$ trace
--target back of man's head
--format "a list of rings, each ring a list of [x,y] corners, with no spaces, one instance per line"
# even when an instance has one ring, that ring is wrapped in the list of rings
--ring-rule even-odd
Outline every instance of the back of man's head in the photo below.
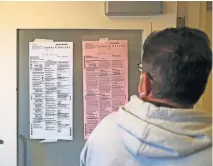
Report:
[[[156,98],[163,99],[167,99],[173,102],[185,104],[195,104],[199,99],[203,93],[205,89],[208,78],[212,68],[212,53],[209,40],[206,34],[199,30],[185,27],[183,28],[172,28],[166,29],[162,31],[152,33],[147,39],[144,44],[143,64],[143,68],[144,72],[148,72],[152,79],[152,95]]]

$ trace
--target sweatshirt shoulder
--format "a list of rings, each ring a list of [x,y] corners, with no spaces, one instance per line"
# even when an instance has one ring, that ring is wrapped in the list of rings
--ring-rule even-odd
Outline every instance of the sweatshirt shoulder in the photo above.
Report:
[[[110,114],[103,119],[100,123],[100,124],[105,123],[115,123],[117,118],[118,112],[114,112]]]
[[[110,132],[114,131],[116,126],[117,112],[114,112],[107,116],[103,119],[101,121],[97,126],[92,133],[90,137],[96,136],[98,134],[99,137],[100,135],[100,133],[105,132],[106,135],[107,131],[111,131]]]
[[[116,124],[117,116],[117,112],[114,112],[103,119],[98,125],[92,133],[89,138],[87,142],[87,149],[86,162],[88,166],[95,166],[99,165],[104,166],[114,166],[116,165],[123,166],[130,162],[134,162],[131,157],[129,153],[126,151],[117,134],[117,122]],[[128,159],[129,160],[124,160],[124,159]],[[128,164],[131,165],[133,164]]]

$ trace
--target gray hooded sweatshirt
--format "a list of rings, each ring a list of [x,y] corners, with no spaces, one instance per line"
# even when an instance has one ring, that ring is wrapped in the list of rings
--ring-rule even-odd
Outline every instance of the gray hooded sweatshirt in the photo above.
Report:
[[[81,153],[80,160],[80,165],[83,166],[212,166],[212,119],[211,115],[194,109],[176,109],[164,107],[158,107],[150,103],[142,101],[136,96],[132,96],[129,102],[117,112],[110,115],[101,121],[89,138]]]

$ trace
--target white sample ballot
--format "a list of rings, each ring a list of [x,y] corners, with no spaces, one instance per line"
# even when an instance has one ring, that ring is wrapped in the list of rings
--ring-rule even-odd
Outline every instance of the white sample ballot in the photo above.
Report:
[[[29,84],[30,118],[30,139],[56,139],[73,140],[73,42],[29,42]]]

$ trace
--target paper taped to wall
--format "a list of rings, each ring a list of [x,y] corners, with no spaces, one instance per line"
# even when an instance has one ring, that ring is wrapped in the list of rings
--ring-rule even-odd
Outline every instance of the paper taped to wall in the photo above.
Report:
[[[39,142],[40,143],[50,143],[57,142],[59,140],[56,138],[54,139],[46,139]]]
[[[55,142],[58,140],[73,140],[73,42],[54,42],[50,40],[44,40],[39,39],[29,43],[29,87],[30,109],[30,139],[45,139],[45,141],[40,142]]]
[[[35,39],[34,42],[40,42],[38,43],[45,42],[43,43],[52,42],[54,41],[50,39]]]
[[[91,41],[83,41],[83,78],[84,112],[84,138],[87,139],[99,122],[105,117],[112,112],[117,111],[119,107],[125,104],[128,100],[128,47],[127,40],[108,40]]]

